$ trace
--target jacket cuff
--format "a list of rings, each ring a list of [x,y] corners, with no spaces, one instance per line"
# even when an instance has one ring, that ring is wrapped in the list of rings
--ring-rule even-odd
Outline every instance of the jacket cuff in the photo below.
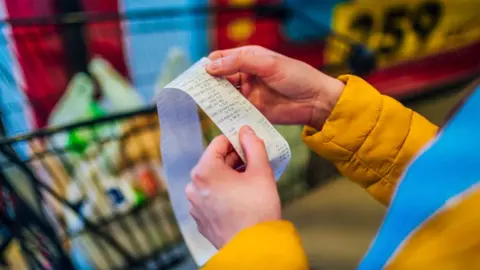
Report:
[[[294,227],[289,221],[274,221],[259,224],[244,230],[239,233],[213,257],[208,261],[202,269],[204,270],[215,269],[220,269],[243,270],[248,269],[252,270],[257,269],[276,269],[280,270],[285,269],[304,270],[308,269],[308,262],[301,244],[301,240]]]
[[[345,75],[338,78],[345,83],[345,87],[336,105],[320,131],[308,126],[304,127],[302,134],[303,141],[314,151],[318,154],[332,161],[346,161],[350,159],[352,154],[358,150],[375,126],[380,116],[382,110],[383,102],[381,94],[372,86],[359,77],[349,75]]]

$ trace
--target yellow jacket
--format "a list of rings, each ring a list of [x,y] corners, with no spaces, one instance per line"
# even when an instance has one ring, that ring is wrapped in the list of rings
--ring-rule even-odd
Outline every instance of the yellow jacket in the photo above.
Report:
[[[337,104],[321,131],[308,127],[304,128],[302,136],[304,141],[313,151],[333,162],[343,175],[356,182],[377,200],[383,204],[388,205],[398,179],[414,157],[436,134],[438,128],[420,115],[405,107],[393,99],[380,94],[371,86],[359,78],[352,76],[343,76],[339,78],[347,84]],[[480,211],[471,211],[475,204],[480,206],[480,194],[479,190],[444,213],[440,214],[429,220],[411,236],[388,264],[388,269],[480,269]],[[292,224],[286,220],[259,224],[240,232],[201,269],[206,270],[240,269],[245,270],[267,269],[278,270],[298,270],[309,269],[307,258],[301,244],[300,238]],[[450,244],[460,237],[466,241],[456,241],[454,246]]]

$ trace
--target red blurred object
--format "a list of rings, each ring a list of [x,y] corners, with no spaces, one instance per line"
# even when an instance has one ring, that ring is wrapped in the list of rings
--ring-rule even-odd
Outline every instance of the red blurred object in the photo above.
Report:
[[[255,17],[252,11],[240,11],[238,12],[229,12],[218,14],[215,19],[214,24],[214,35],[211,43],[214,50],[219,49],[227,49],[252,44],[262,46],[305,62],[318,67],[322,66],[324,62],[324,55],[323,51],[325,46],[323,42],[316,43],[302,44],[290,42],[286,36],[282,35],[282,22],[280,19],[260,18],[254,19]],[[252,23],[253,28],[250,34],[245,39],[237,40],[231,37],[230,28],[234,27],[235,23],[242,22],[247,23]],[[283,2],[276,0],[255,0],[249,4],[277,4]],[[211,5],[226,6],[234,1],[222,0],[215,0]]]
[[[444,86],[472,78],[480,73],[480,41],[469,46],[440,54],[416,60],[412,62],[377,71],[366,78],[367,80],[383,93],[393,96],[398,97],[413,95]]]
[[[158,185],[157,179],[155,174],[152,170],[146,169],[142,170],[139,176],[139,187],[143,193],[147,195],[148,197],[152,197],[157,195],[159,190]]]
[[[87,26],[87,31],[86,40],[90,57],[95,57],[96,55],[100,55],[115,67],[116,71],[120,73],[123,77],[131,79],[125,59],[125,53],[126,49],[124,43],[124,34],[120,19],[109,18],[111,19],[99,22],[90,22]],[[82,0],[85,10],[102,14],[116,14],[120,9],[120,5],[118,0]]]
[[[11,28],[13,40],[15,46],[17,59],[24,81],[22,87],[34,110],[35,121],[39,126],[43,126],[47,121],[49,113],[63,94],[68,83],[69,79],[66,68],[67,64],[66,55],[57,27],[51,24],[41,25],[30,25],[26,26],[13,24]],[[6,8],[10,19],[35,18],[55,15],[53,0],[43,1],[17,0],[13,1],[5,1]]]
[[[20,72],[24,80],[22,87],[32,107],[36,127],[40,128],[46,125],[51,112],[64,93],[69,82],[76,72],[69,69],[70,65],[60,32],[60,26],[52,24],[32,25],[12,24],[12,31],[13,42]],[[85,45],[89,53],[88,57],[91,58],[98,54],[108,61],[125,77],[129,78],[128,70],[124,60],[124,47],[122,37],[122,31],[119,19],[112,19],[105,22],[87,24],[84,36]],[[34,1],[28,0],[16,0],[14,1],[5,1],[9,19],[43,18],[57,15],[55,9],[55,0]],[[88,0],[82,0],[83,7],[89,12],[117,13],[119,9],[119,4],[117,0],[104,0],[100,1]]]

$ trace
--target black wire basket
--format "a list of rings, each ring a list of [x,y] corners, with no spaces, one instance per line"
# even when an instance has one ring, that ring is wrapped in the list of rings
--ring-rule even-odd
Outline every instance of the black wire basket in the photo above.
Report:
[[[1,140],[2,152],[7,159],[1,166],[6,175],[16,175],[16,179],[4,180],[10,183],[28,179],[33,184],[35,192],[32,199],[40,213],[40,218],[52,228],[55,233],[51,241],[57,241],[64,253],[71,257],[75,266],[82,269],[87,267],[93,269],[131,269],[144,268],[153,265],[158,269],[165,269],[181,262],[189,255],[184,246],[169,201],[161,171],[159,147],[152,148],[152,142],[159,139],[158,122],[155,110],[145,109],[130,113],[112,116],[54,129],[37,131],[25,136]],[[79,154],[78,146],[73,145],[65,147],[58,145],[56,138],[69,132],[88,132],[92,135],[88,151]],[[30,158],[24,161],[7,148],[12,143],[27,143],[32,150]],[[41,269],[49,269],[53,266],[45,262],[51,255],[39,254],[31,250],[26,253],[38,255],[31,258],[31,263]],[[142,182],[144,194],[139,195],[124,184],[129,181]],[[108,129],[115,129],[122,125],[128,127],[128,131],[104,133]],[[20,190],[25,186],[15,182],[17,193],[26,194]],[[96,133],[101,126],[103,133]],[[8,170],[17,169],[16,174]]]
[[[36,269],[172,269],[189,258],[170,205],[162,170],[159,143],[160,130],[155,108],[147,107],[57,126],[51,126],[13,137],[0,139],[0,152],[4,159],[0,162],[2,184],[20,203],[14,203],[9,214],[12,233],[20,242],[30,267]],[[39,58],[38,62],[29,69],[43,71],[42,59],[46,59],[55,55],[39,55],[35,48],[35,42],[51,38],[48,31],[30,26],[54,25],[61,34],[72,73],[83,72],[92,78],[88,70],[88,49],[83,45],[86,38],[84,27],[88,24],[107,25],[112,21],[147,22],[154,19],[188,16],[208,17],[225,13],[242,14],[246,12],[257,21],[284,21],[294,16],[310,22],[323,31],[326,27],[315,22],[298,11],[282,6],[224,7],[202,7],[179,9],[140,11],[126,14],[94,13],[84,12],[71,3],[63,7],[64,13],[53,17],[11,19],[3,23],[25,28],[16,37],[18,46],[22,46],[24,52],[30,52],[26,57]],[[317,67],[333,74],[348,71],[359,74],[367,72],[374,67],[374,61],[363,47],[331,32],[327,37],[338,44],[338,54],[348,60],[340,66]],[[158,23],[139,31],[131,31],[129,35],[146,36],[171,31],[185,31],[180,23],[173,29],[162,28]],[[294,186],[298,181],[281,183],[280,190],[283,202],[290,201],[299,195]],[[154,88],[158,74],[148,70],[138,76],[142,85]],[[203,119],[206,143],[218,132],[208,119]],[[40,103],[52,96],[37,96],[26,101],[24,105],[33,107],[38,111],[42,110]],[[99,26],[95,35],[105,36],[121,34]],[[19,112],[20,108],[12,106],[9,111],[0,112],[3,119]],[[14,80],[6,71],[1,80]],[[169,42],[173,44],[175,40],[158,39],[158,42]],[[319,42],[318,38],[311,38],[310,43]],[[101,86],[96,84],[97,93]]]

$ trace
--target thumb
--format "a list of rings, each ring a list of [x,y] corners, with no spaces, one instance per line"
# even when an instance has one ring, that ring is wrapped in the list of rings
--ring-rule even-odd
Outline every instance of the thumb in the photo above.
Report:
[[[251,127],[247,126],[243,126],[240,130],[239,137],[242,148],[245,154],[246,162],[246,171],[255,171],[259,172],[271,169],[265,145],[262,139],[257,136]]]

